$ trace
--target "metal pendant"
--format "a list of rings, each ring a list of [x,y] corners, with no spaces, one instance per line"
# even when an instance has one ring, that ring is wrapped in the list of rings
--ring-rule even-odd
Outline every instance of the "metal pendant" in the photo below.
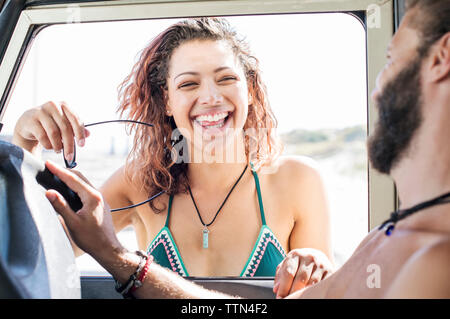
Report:
[[[208,248],[209,240],[209,231],[207,227],[205,226],[206,227],[202,230],[203,240],[203,248],[206,249]]]

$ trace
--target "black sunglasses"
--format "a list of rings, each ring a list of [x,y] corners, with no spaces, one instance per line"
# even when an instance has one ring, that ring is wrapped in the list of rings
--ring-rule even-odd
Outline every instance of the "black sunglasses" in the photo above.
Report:
[[[117,122],[120,123],[133,123],[147,126],[151,127],[155,126],[153,124],[132,120],[107,120],[109,121],[104,121],[92,123],[84,125],[85,129],[87,127],[104,124]],[[164,193],[166,191],[162,191],[144,201],[137,204],[132,205],[120,208],[112,209],[109,211],[114,212],[124,210],[140,206],[151,201]],[[66,168],[71,169],[75,168],[77,166],[76,159],[76,144],[74,141],[73,157],[72,161],[68,162],[65,157],[64,148],[63,151],[63,155],[64,161]]]
[[[92,123],[84,125],[85,129],[87,127],[104,124],[111,123],[133,123],[147,126],[151,127],[155,126],[153,124],[132,120],[107,120],[109,121],[104,121]],[[74,141],[73,158],[69,163],[66,159],[64,149],[63,147],[63,155],[64,161],[66,168],[71,169],[75,168],[77,166],[76,159],[76,144]]]

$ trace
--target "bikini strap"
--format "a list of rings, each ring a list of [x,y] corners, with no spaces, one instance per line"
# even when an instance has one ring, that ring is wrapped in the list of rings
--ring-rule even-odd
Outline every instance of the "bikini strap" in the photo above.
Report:
[[[168,227],[169,225],[169,219],[172,205],[173,199],[173,195],[170,195],[169,200],[168,206],[168,210],[165,224],[165,227]]]
[[[263,226],[267,224],[266,223],[264,211],[263,204],[260,187],[259,179],[257,174],[252,163],[250,161],[251,169],[252,173],[254,177],[256,187],[258,199],[260,209],[260,213]],[[167,216],[166,218],[165,227],[169,227],[169,221],[171,210],[173,199],[173,195],[170,195],[169,199]]]
[[[264,211],[263,204],[260,187],[259,179],[257,174],[252,163],[250,161],[251,169],[252,173],[254,177],[256,187],[258,199],[260,210],[262,225],[266,225],[266,223]]]

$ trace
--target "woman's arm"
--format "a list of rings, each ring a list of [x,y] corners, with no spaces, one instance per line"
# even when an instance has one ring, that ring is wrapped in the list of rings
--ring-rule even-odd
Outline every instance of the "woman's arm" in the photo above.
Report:
[[[130,198],[130,192],[132,192],[136,189],[130,183],[126,176],[125,165],[124,165],[115,172],[99,189],[105,201],[111,209],[125,207],[134,204]],[[135,208],[125,210],[111,213],[113,223],[116,233],[128,226],[133,224],[133,220],[137,217],[137,212]]]
[[[298,162],[289,164],[293,166],[291,170],[295,177],[291,179],[290,188],[293,192],[292,196],[294,208],[295,224],[290,237],[290,246],[291,250],[297,248],[312,248],[322,251],[331,262],[333,258],[331,239],[331,226],[328,200],[323,180],[318,170],[312,161],[309,163],[304,159],[297,159]]]
[[[287,157],[283,162],[280,174],[284,175],[285,189],[293,210],[294,224],[289,240],[289,247],[290,251],[284,261],[278,266],[274,286],[274,291],[278,297],[284,297],[296,291],[321,281],[334,271],[331,240],[331,229],[327,196],[322,178],[314,163],[309,159],[297,157]]]
[[[125,189],[130,189],[126,183],[127,183],[124,177],[124,167],[121,167],[105,182],[100,191],[108,207],[113,208],[124,207],[131,204]],[[134,209],[127,210],[111,213],[113,226],[116,233],[131,224],[136,213]],[[74,251],[75,257],[81,256],[85,252],[78,247],[71,237],[66,225],[64,219],[60,218],[61,223],[68,237]],[[70,171],[82,179],[82,180],[87,181],[87,179],[79,171],[72,170]]]

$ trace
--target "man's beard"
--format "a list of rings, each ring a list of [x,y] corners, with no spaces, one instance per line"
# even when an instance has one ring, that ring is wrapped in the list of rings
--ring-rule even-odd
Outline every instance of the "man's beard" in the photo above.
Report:
[[[370,161],[375,169],[382,173],[389,174],[391,170],[407,152],[412,140],[413,136],[420,126],[422,121],[421,111],[422,97],[421,91],[420,72],[422,59],[418,57],[408,67],[403,70],[393,79],[388,83],[378,97],[374,102],[378,104],[379,116],[378,122],[375,131],[368,141],[368,153]]]

